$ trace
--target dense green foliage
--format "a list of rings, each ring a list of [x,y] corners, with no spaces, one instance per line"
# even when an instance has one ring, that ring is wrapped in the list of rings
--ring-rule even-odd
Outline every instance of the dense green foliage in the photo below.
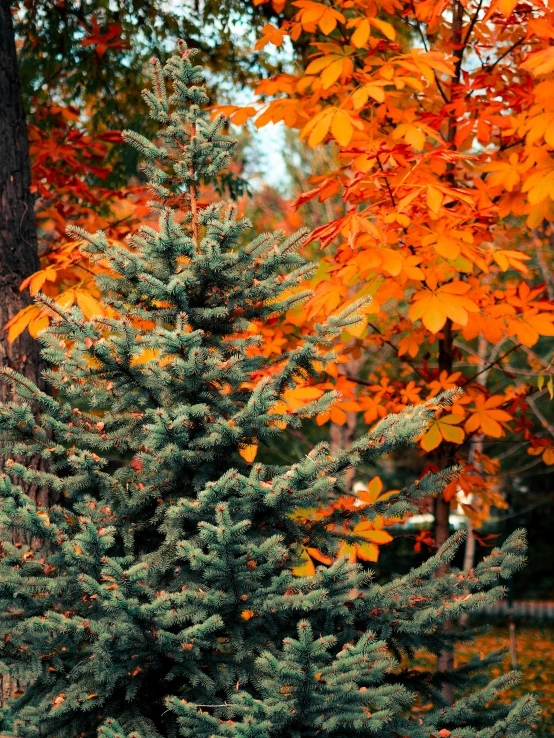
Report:
[[[503,595],[499,582],[524,563],[525,539],[518,531],[470,572],[432,575],[453,556],[463,536],[456,535],[417,569],[383,585],[372,584],[367,574],[344,557],[306,577],[293,576],[303,543],[333,555],[340,542],[329,526],[341,513],[307,527],[294,518],[296,508],[327,504],[344,492],[342,473],[409,444],[452,397],[449,393],[385,419],[346,450],[332,454],[323,442],[294,464],[278,466],[247,462],[249,447],[279,444],[285,424],[294,428],[335,400],[333,393],[291,412],[283,403],[284,393],[315,376],[328,357],[332,339],[358,318],[363,305],[355,302],[271,367],[256,349],[260,339],[247,330],[252,321],[283,313],[306,295],[293,290],[311,269],[296,253],[304,234],[285,239],[279,234],[264,234],[244,245],[249,223],[224,202],[197,208],[197,182],[215,178],[233,151],[233,142],[222,133],[223,118],[210,122],[202,107],[207,101],[200,68],[191,65],[191,51],[183,44],[164,69],[155,62],[153,92],[144,93],[153,118],[162,126],[158,144],[130,131],[124,136],[141,154],[159,216],[159,230],[144,227],[124,248],[79,231],[92,257],[109,265],[110,272],[97,277],[114,317],[86,320],[77,306],[66,310],[43,298],[58,319],[41,335],[53,398],[9,368],[0,372],[14,387],[19,399],[0,409],[1,453],[11,456],[0,482],[0,526],[17,534],[16,543],[4,542],[0,560],[0,635],[3,639],[0,669],[30,685],[12,704],[7,720],[24,736],[183,736],[189,738],[345,738],[352,735],[384,737],[525,738],[536,707],[530,696],[508,706],[494,700],[498,692],[515,681],[513,673],[489,681],[486,669],[500,657],[495,654],[443,674],[409,669],[417,649],[436,655],[473,635],[443,632],[444,622]],[[414,512],[423,496],[439,493],[458,471],[451,469],[424,477],[385,500],[363,508],[365,518]],[[37,506],[28,493],[29,485],[45,487],[58,502],[47,510]],[[452,685],[457,700],[451,705],[444,696],[444,684]],[[165,78],[172,80],[172,97],[166,97]],[[353,528],[362,513],[347,517]]]
[[[155,0],[82,0],[78,3],[27,0],[14,3],[15,32],[19,43],[18,53],[25,108],[32,123],[50,132],[59,107],[71,106],[80,126],[91,136],[130,126],[139,126],[143,133],[155,129],[142,117],[140,93],[148,74],[148,62],[153,55],[160,55],[181,36],[189,39],[189,45],[198,49],[202,64],[209,69],[211,83],[218,85],[218,97],[221,101],[226,90],[243,87],[259,77],[262,72],[273,73],[281,68],[279,62],[251,49],[256,36],[274,13],[268,5],[257,6],[241,0],[206,0],[202,2],[166,3]],[[88,172],[89,179],[98,185],[119,187],[127,184],[136,173],[137,160],[132,148],[118,146],[110,150],[109,159],[112,169],[99,180],[92,171]]]

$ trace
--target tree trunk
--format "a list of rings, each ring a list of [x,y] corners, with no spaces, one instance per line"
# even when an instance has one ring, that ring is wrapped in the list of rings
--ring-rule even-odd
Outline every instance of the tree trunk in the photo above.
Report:
[[[450,501],[445,501],[442,495],[436,498],[434,507],[435,517],[434,536],[437,547],[439,547],[448,539],[450,532]],[[443,336],[439,341],[439,355],[438,360],[439,372],[446,372],[447,376],[452,373],[453,361],[453,346],[452,321],[448,318],[442,331]],[[440,460],[441,467],[451,464],[450,455],[451,451],[449,447],[444,445],[446,451]],[[445,575],[449,568],[446,563],[437,570],[436,576],[441,577]]]
[[[330,448],[332,453],[335,453],[342,449],[348,449],[351,445],[354,439],[358,413],[349,411],[345,413],[347,417],[346,423],[342,426],[332,422],[330,424]],[[358,375],[367,359],[362,353],[358,358],[351,358],[349,362],[339,365],[339,374],[349,374],[354,376]],[[352,468],[346,471],[345,478],[345,484],[347,491],[351,491],[353,485],[355,470]]]
[[[434,530],[434,536],[437,547],[441,546],[448,538],[450,534],[450,501],[446,501],[442,494],[434,500],[434,515],[435,519]],[[453,347],[452,322],[448,318],[442,332],[443,336],[439,341],[439,372],[445,371],[449,376],[452,372],[453,360]],[[446,649],[438,656],[437,671],[448,673],[454,669],[454,652],[450,649]],[[451,684],[445,683],[442,692],[443,696],[451,705],[454,700],[454,692]],[[448,466],[452,461],[450,457],[451,450],[446,446],[440,465],[441,467]],[[443,564],[435,573],[436,578],[447,575],[449,564]],[[443,630],[446,633],[451,633],[454,624],[450,620],[445,623]]]
[[[36,382],[39,382],[39,344],[27,332],[12,344],[8,343],[6,334],[2,330],[7,321],[31,302],[28,292],[21,293],[18,288],[23,279],[39,269],[39,262],[33,197],[30,191],[31,175],[28,140],[18,71],[14,31],[9,0],[0,0],[0,365],[9,366]],[[3,673],[0,677],[0,707],[21,685]],[[11,391],[5,383],[0,382],[0,403],[10,399]]]
[[[9,0],[0,0],[0,329],[11,318],[31,302],[28,293],[19,291],[19,285],[23,279],[39,269],[39,262],[33,197],[30,191],[31,175],[28,142],[17,62],[15,39]],[[39,344],[27,332],[10,346],[5,333],[0,333],[0,365],[9,366],[35,381],[39,380]],[[8,388],[0,383],[0,401],[8,400]]]

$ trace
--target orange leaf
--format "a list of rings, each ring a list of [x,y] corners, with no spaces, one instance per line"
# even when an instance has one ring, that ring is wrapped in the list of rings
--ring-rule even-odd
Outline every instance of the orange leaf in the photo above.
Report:
[[[354,128],[350,116],[345,110],[338,109],[333,117],[331,125],[331,133],[335,139],[341,146],[345,147],[349,144],[353,134]]]
[[[294,567],[293,567],[292,571],[295,576],[300,577],[311,576],[315,575],[315,566],[312,559],[305,548],[303,548],[300,554],[301,560],[302,558],[302,563]]]
[[[334,114],[335,110],[326,108],[305,126],[301,133],[301,138],[309,133],[308,142],[309,146],[313,148],[323,141],[328,134]]]
[[[314,559],[325,565],[329,565],[333,563],[333,559],[327,556],[317,549],[315,548],[307,547],[306,549],[312,559]]]
[[[253,443],[255,444],[250,444],[239,448],[239,454],[249,463],[253,462],[257,454],[258,448],[258,443]]]
[[[385,37],[392,41],[396,39],[396,30],[391,24],[381,20],[377,18],[371,18],[370,21],[371,25],[378,29]]]
[[[374,562],[378,561],[379,554],[379,550],[378,546],[370,542],[371,543],[357,544],[355,546],[356,557],[364,561]]]
[[[351,42],[356,48],[360,48],[365,46],[370,35],[370,25],[368,19],[363,19],[359,24],[351,38]]]
[[[459,444],[463,443],[465,436],[463,429],[455,426],[463,420],[463,416],[451,414],[440,418],[433,421],[428,429],[421,439],[420,444],[423,449],[427,451],[433,450],[438,447],[443,440],[449,442]]]
[[[504,436],[505,433],[503,425],[512,421],[512,416],[508,413],[497,406],[504,404],[505,398],[500,395],[494,395],[486,398],[482,395],[478,395],[475,399],[475,408],[469,408],[470,416],[465,423],[465,429],[467,433],[476,432],[480,432],[486,435],[497,438]]]
[[[11,343],[26,329],[30,322],[40,314],[42,307],[38,305],[33,304],[25,307],[6,323],[4,330],[8,330],[8,341]]]
[[[423,323],[431,332],[436,333],[444,326],[447,318],[461,325],[466,325],[468,321],[468,312],[478,312],[479,308],[471,299],[464,295],[471,288],[466,282],[455,281],[444,285],[437,290],[422,290],[414,295],[414,301],[409,309],[409,316],[413,323],[421,318]]]
[[[344,59],[340,58],[329,65],[321,75],[321,80],[322,88],[325,90],[329,89],[339,78],[343,72]]]
[[[520,66],[520,68],[531,72],[536,75],[548,74],[554,70],[554,46],[550,46],[546,48],[532,53],[527,58]]]
[[[48,327],[50,323],[50,318],[41,311],[29,322],[28,329],[29,333],[33,338],[37,338],[41,331],[42,331]]]

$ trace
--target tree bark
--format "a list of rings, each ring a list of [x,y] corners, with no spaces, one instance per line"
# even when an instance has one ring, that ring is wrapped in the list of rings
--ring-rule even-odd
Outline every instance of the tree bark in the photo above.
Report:
[[[2,330],[7,321],[30,303],[28,292],[20,292],[19,287],[23,279],[39,269],[39,262],[33,197],[30,191],[31,175],[28,140],[18,70],[14,30],[9,0],[0,0],[0,365],[9,366],[36,382],[40,379],[38,343],[26,332],[12,344],[8,343],[6,334]],[[21,685],[3,673],[0,677],[0,707]],[[0,403],[10,399],[11,391],[4,382],[0,382]]]
[[[445,500],[442,494],[434,500],[434,513],[435,519],[434,532],[435,544],[440,548],[450,535],[450,501]],[[448,318],[442,332],[443,336],[439,341],[439,372],[446,372],[448,377],[452,372],[453,362],[453,346],[452,323]],[[444,673],[448,673],[454,670],[454,651],[448,648],[439,655],[437,662],[437,670]],[[454,700],[454,693],[452,685],[448,682],[443,686],[442,695],[451,705]],[[451,452],[447,445],[440,464],[441,468],[450,464],[452,460],[449,456]],[[442,577],[448,573],[449,565],[444,563],[435,573],[435,577]],[[448,635],[453,629],[453,622],[449,620],[444,623],[443,632]]]
[[[329,432],[331,453],[335,453],[343,449],[348,449],[351,445],[354,439],[358,412],[346,412],[347,419],[345,424],[341,426],[335,423],[331,422]],[[349,362],[345,364],[339,365],[339,374],[344,374],[357,376],[368,358],[362,354],[357,358],[351,358]],[[355,471],[352,467],[345,472],[345,487],[350,493],[354,481]]]
[[[18,70],[14,30],[9,0],[0,0],[0,328],[31,301],[28,292],[19,292],[19,286],[23,279],[39,269],[39,262],[33,197],[30,191],[31,175],[28,140]],[[9,366],[35,381],[39,379],[39,344],[26,332],[18,340],[9,345],[5,332],[0,334],[0,365]],[[9,389],[0,382],[0,402],[9,398]]]

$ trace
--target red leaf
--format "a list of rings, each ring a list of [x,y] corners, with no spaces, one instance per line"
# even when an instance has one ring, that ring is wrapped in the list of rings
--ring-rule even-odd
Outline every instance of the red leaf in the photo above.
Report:
[[[143,468],[143,464],[141,459],[137,457],[134,457],[130,464],[131,468],[140,473],[141,472]]]

